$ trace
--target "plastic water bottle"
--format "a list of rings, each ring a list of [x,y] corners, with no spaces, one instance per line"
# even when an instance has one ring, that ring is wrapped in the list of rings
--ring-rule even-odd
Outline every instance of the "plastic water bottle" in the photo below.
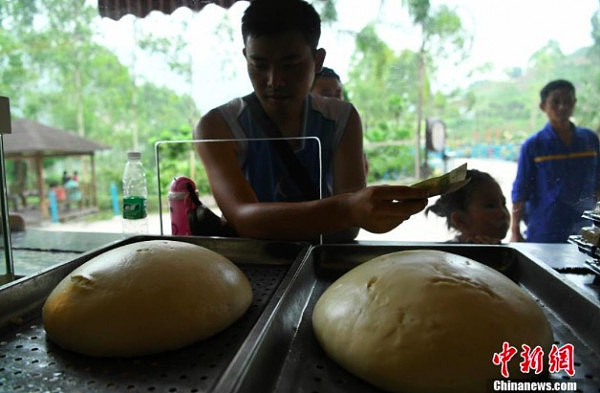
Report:
[[[124,169],[122,181],[123,185],[123,221],[123,232],[131,234],[144,234],[148,233],[147,200],[147,186],[145,170],[141,161],[141,152],[127,152],[127,162]]]

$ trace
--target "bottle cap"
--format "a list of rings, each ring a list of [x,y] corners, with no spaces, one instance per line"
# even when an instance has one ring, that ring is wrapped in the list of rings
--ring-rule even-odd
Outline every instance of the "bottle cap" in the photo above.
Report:
[[[131,151],[127,152],[127,159],[130,160],[137,160],[141,159],[141,153],[136,151]]]
[[[196,186],[194,182],[189,178],[184,176],[178,176],[180,177],[175,177],[171,183],[170,187],[170,191],[177,192],[189,192],[190,186],[192,190],[196,190]]]

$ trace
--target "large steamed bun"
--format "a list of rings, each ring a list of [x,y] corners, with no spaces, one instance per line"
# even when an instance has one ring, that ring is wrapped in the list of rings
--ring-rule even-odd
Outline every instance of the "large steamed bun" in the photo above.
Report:
[[[530,295],[505,276],[491,268],[470,259],[447,252],[427,250],[397,252],[380,256],[356,267],[335,281],[322,295],[316,304],[313,315],[313,326],[316,337],[328,355],[353,374],[384,390],[417,393],[481,393],[489,390],[492,380],[501,378],[500,367],[492,363],[493,354],[501,351],[503,342],[507,342],[520,352],[522,343],[533,348],[539,344],[547,354],[553,341],[551,328],[541,308]],[[519,370],[520,357],[518,354],[508,363],[511,379],[523,378]]]
[[[251,302],[252,294],[250,283],[241,270],[224,256],[200,246],[184,242],[165,240],[151,240],[126,245],[110,250],[91,259],[66,276],[49,295],[43,307],[43,324],[49,338],[64,348],[88,355],[126,357],[150,354],[180,348],[213,335],[229,326],[246,312]]]

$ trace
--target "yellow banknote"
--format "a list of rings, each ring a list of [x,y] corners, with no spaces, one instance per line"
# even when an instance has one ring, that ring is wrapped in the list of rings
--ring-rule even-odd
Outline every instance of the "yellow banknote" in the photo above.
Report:
[[[455,191],[468,183],[470,179],[466,179],[467,164],[466,163],[440,176],[427,179],[410,186],[421,188],[427,191],[428,197],[445,194],[446,193]]]

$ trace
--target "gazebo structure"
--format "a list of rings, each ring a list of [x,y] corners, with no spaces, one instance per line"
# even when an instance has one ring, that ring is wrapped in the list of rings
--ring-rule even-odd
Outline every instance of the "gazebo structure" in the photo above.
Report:
[[[11,121],[12,133],[4,135],[4,154],[6,160],[25,161],[33,161],[37,176],[37,190],[33,190],[39,197],[39,206],[42,217],[49,217],[49,207],[42,162],[44,158],[71,156],[89,156],[91,164],[91,178],[90,187],[91,205],[97,206],[96,185],[97,181],[96,177],[94,155],[97,150],[109,149],[108,147],[97,142],[81,137],[75,133],[41,124],[27,119],[16,119]]]

